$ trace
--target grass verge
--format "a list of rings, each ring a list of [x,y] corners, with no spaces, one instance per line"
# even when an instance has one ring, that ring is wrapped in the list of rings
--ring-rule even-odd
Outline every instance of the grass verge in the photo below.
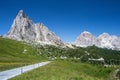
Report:
[[[97,66],[86,63],[83,63],[71,61],[67,61],[57,60],[59,61],[54,61],[47,65],[36,69],[22,74],[22,75],[16,77],[9,80],[107,80],[109,78],[109,74],[112,72],[113,68],[106,68],[101,66]]]
[[[18,41],[5,38],[0,37],[0,71],[6,70],[14,68],[19,67],[26,65],[40,62],[46,60],[45,58],[39,55],[36,49],[36,48],[31,45],[24,42],[22,42]]]

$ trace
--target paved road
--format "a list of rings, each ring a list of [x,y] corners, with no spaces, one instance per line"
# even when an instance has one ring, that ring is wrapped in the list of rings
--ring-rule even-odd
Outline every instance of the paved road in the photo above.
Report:
[[[0,80],[6,80],[21,74],[23,73],[31,70],[45,65],[49,63],[49,61],[47,62],[43,62],[31,65],[18,68],[13,69],[0,72]]]

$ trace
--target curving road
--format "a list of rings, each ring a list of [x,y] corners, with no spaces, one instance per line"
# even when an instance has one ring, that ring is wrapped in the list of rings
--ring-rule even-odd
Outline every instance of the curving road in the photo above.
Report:
[[[51,62],[48,62],[50,61],[46,62],[43,62],[31,65],[18,68],[13,69],[0,72],[0,80],[6,80],[21,74],[23,73],[31,70],[45,65]]]

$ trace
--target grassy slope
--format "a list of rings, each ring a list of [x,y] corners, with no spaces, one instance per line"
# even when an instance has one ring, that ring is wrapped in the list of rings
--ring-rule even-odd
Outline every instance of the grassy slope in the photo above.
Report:
[[[18,80],[106,80],[106,79],[111,71],[112,71],[112,68],[106,68],[98,66],[94,66],[89,64],[77,62],[69,61],[55,61],[50,64],[44,67],[42,67],[24,74],[13,79]],[[38,62],[44,59],[42,58],[44,57],[40,57],[37,52],[36,49],[29,45],[22,42],[17,41],[3,38],[0,38],[0,71],[3,70],[10,69],[16,67],[22,66],[28,64],[26,65],[33,63]],[[60,53],[64,55],[65,55],[66,51],[65,52],[60,49],[56,48],[55,49],[51,47],[47,49],[42,48],[40,49],[40,53],[45,53],[40,56],[61,56]],[[68,50],[67,54],[74,57],[75,53],[77,53],[77,51],[73,52],[75,51]],[[80,53],[84,52],[85,51],[80,51]],[[26,51],[24,53],[24,50],[28,50]],[[50,53],[50,55],[47,54]],[[80,48],[79,50],[81,50]],[[92,50],[91,48],[90,50]],[[72,55],[73,53],[74,55]]]
[[[55,61],[53,62],[52,62],[49,64],[43,67],[41,67],[37,69],[30,71],[21,75],[11,79],[9,80],[107,80],[108,77],[110,73],[113,69],[111,68],[105,68],[101,66],[94,66],[89,64],[77,62],[71,61]]]
[[[17,41],[9,39],[3,38],[0,37],[0,71],[2,70],[11,69],[11,68],[23,65],[34,63],[38,62],[42,60],[43,60],[43,58],[39,56],[36,50],[36,49],[29,45],[22,42]],[[27,51],[24,51],[25,50]]]
[[[105,60],[109,60],[113,59],[116,60],[120,60],[120,51],[112,50],[104,48],[99,48],[95,46],[91,46],[86,48],[78,47],[73,48],[75,49],[71,48],[63,48],[52,46],[48,45],[50,46],[46,45],[48,46],[38,46],[38,50],[42,53],[42,55],[50,57],[58,57],[65,56],[69,58],[75,58],[73,57],[80,58],[84,58],[82,59],[88,58],[86,59],[91,58],[99,58],[103,57]],[[86,54],[90,53],[89,54],[89,55]]]

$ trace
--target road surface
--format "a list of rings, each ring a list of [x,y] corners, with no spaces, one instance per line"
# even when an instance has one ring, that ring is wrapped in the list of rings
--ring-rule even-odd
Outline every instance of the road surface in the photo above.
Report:
[[[13,69],[0,72],[0,80],[6,80],[21,74],[23,73],[31,70],[45,65],[49,63],[49,61],[47,62],[43,62],[35,64],[22,67]]]

